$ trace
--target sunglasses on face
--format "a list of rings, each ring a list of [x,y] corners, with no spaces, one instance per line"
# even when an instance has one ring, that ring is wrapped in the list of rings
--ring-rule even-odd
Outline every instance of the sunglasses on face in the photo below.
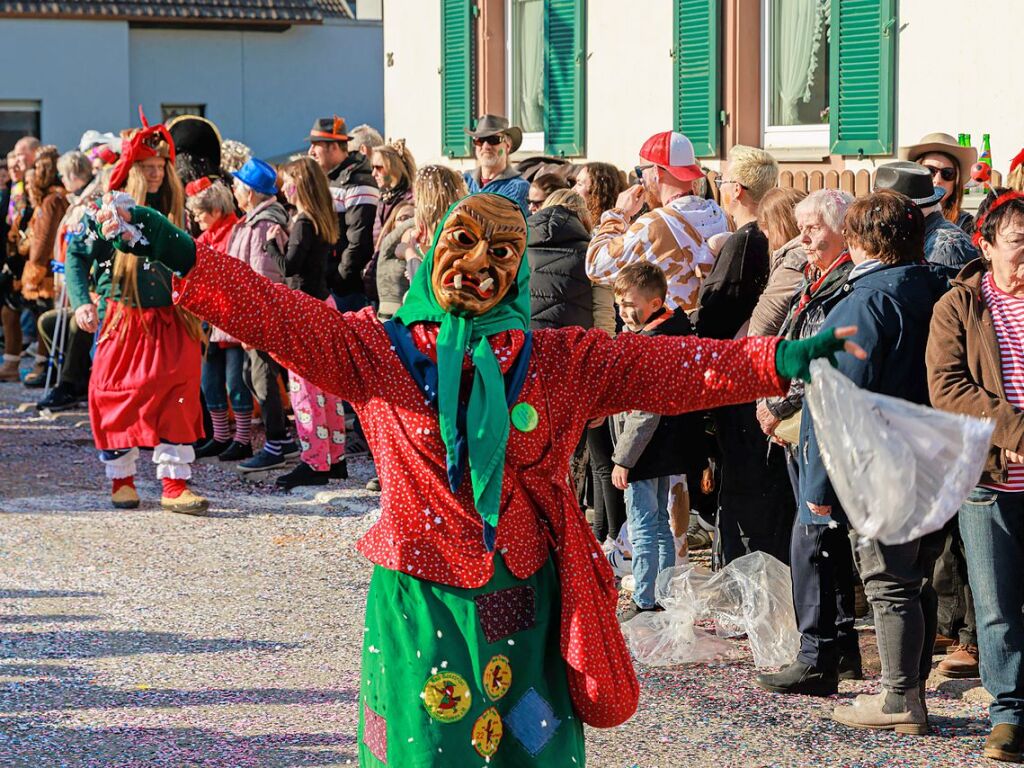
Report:
[[[474,138],[473,141],[476,146],[481,146],[485,144],[495,146],[499,144],[503,141],[503,137],[499,135],[493,135],[491,136]]]
[[[544,201],[542,200],[537,201],[535,200],[528,200],[527,202],[529,210],[537,210],[543,205]]]
[[[382,165],[372,165],[371,167],[373,171],[383,172],[386,168]]]
[[[638,165],[634,167],[634,172],[636,176],[637,183],[642,183],[644,170],[656,167],[655,164],[649,164],[647,165]]]
[[[954,181],[956,174],[956,168],[952,167],[940,167],[925,166],[931,173],[934,180],[935,175],[939,175],[943,181]]]

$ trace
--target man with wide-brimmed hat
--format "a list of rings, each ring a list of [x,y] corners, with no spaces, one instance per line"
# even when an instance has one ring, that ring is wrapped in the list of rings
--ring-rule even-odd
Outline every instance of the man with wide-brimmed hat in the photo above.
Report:
[[[934,183],[931,171],[918,163],[906,161],[896,161],[879,166],[875,174],[874,190],[889,189],[903,194],[912,200],[922,211],[925,216],[925,255],[928,261],[955,269],[959,269],[980,255],[964,231],[946,219],[942,212],[941,202],[947,191]]]
[[[370,304],[364,292],[362,274],[373,255],[373,230],[380,193],[372,174],[369,160],[359,152],[349,151],[349,136],[344,118],[336,116],[316,119],[307,138],[310,146],[308,154],[315,159],[328,177],[330,191],[339,222],[340,237],[334,251],[333,268],[328,270],[328,282],[339,311],[355,311]]]
[[[507,118],[485,113],[478,119],[475,130],[465,129],[466,134],[472,137],[478,166],[475,170],[464,173],[464,178],[470,193],[485,191],[505,196],[518,202],[528,216],[527,199],[530,184],[509,165],[509,156],[522,145],[522,130],[516,126],[511,126]]]

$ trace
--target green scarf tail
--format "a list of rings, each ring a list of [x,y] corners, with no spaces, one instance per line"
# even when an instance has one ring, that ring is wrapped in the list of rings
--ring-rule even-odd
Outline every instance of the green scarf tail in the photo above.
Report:
[[[448,466],[452,467],[456,461],[458,403],[464,353],[470,353],[473,366],[473,378],[468,403],[466,425],[469,469],[476,509],[486,523],[496,529],[498,522],[506,447],[509,430],[509,410],[506,398],[504,377],[488,341],[489,336],[511,329],[528,330],[530,319],[529,268],[525,249],[515,280],[500,303],[483,315],[474,317],[444,311],[437,302],[431,283],[436,246],[445,222],[464,198],[450,207],[438,227],[430,250],[414,276],[407,295],[395,318],[407,327],[416,322],[438,322],[440,327],[437,343],[438,384],[438,407],[441,436],[446,447]]]

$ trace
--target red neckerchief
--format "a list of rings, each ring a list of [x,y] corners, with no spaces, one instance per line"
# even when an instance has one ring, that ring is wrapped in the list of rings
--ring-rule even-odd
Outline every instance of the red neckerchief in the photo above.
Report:
[[[794,320],[800,314],[823,283],[830,273],[840,265],[852,261],[849,252],[843,252],[837,260],[831,265],[813,282],[808,287],[801,296],[794,313]],[[812,269],[811,265],[808,265],[807,270]]]
[[[638,333],[645,333],[653,330],[674,316],[675,310],[671,310],[666,307],[664,307],[659,310],[659,314],[649,320]]]

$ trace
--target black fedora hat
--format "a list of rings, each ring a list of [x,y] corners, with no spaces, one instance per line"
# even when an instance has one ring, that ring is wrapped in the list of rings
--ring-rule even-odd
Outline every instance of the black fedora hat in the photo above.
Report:
[[[516,126],[510,126],[508,118],[489,114],[484,114],[477,120],[476,130],[465,129],[465,133],[474,138],[484,138],[497,135],[503,135],[508,136],[511,142],[510,154],[515,152],[520,146],[522,142],[522,130]]]
[[[930,171],[918,163],[906,161],[896,161],[879,166],[875,173],[874,190],[889,189],[903,194],[920,207],[926,207],[939,202],[945,194],[945,190],[933,185]]]

